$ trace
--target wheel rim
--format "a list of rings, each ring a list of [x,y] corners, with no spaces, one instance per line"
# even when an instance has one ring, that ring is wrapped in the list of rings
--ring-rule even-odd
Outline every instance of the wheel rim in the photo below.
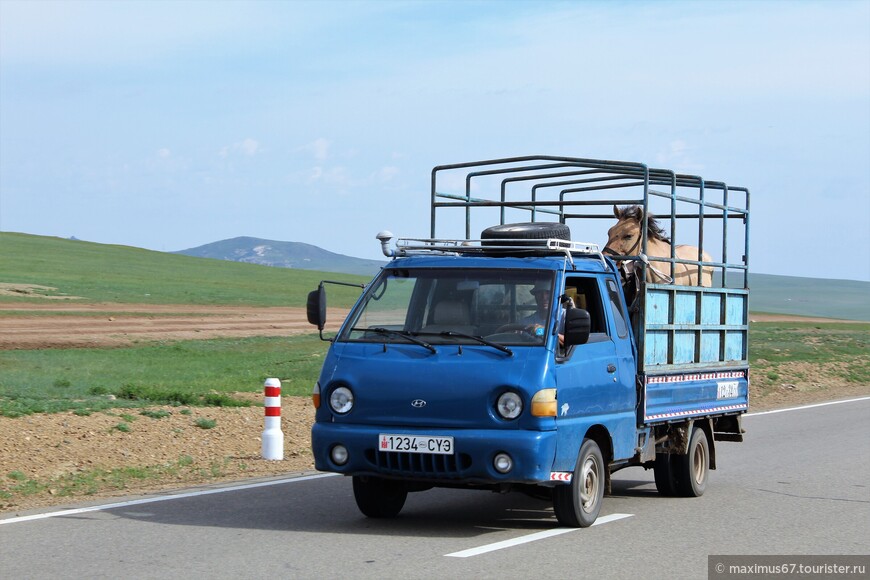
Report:
[[[591,457],[587,457],[583,465],[582,474],[582,484],[580,488],[580,495],[581,505],[584,511],[589,512],[594,507],[597,500],[600,483],[600,469],[598,463]]]
[[[703,484],[706,474],[707,454],[705,446],[699,442],[695,447],[693,454],[692,471],[694,480],[698,485]]]

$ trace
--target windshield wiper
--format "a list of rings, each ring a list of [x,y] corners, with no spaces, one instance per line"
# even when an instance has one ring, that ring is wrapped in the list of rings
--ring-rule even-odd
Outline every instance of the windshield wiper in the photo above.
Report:
[[[513,351],[505,346],[485,339],[481,337],[455,331],[443,331],[438,334],[443,336],[454,337],[460,337],[474,340],[481,344],[494,348],[511,356],[513,356]]]
[[[383,335],[393,335],[401,337],[409,341],[425,348],[429,350],[433,353],[437,353],[436,349],[430,344],[413,336],[409,332],[389,329],[381,327],[369,327],[367,328],[352,328],[351,330],[355,331],[374,332]]]

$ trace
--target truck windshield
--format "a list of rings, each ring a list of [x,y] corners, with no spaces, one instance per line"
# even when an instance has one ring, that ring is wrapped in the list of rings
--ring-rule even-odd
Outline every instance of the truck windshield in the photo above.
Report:
[[[363,300],[350,317],[338,339],[342,341],[390,342],[409,343],[408,336],[432,345],[446,344],[543,345],[551,329],[554,273],[550,271],[528,270],[388,269],[370,286]]]

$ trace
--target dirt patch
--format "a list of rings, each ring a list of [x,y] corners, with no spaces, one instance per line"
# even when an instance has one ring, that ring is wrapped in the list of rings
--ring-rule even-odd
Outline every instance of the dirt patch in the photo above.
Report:
[[[778,363],[774,366],[764,359],[759,359],[751,369],[750,402],[753,410],[757,411],[815,403],[828,400],[837,400],[870,395],[870,385],[845,381],[842,377],[847,374],[848,365],[844,362],[832,362],[817,364],[800,361]]]
[[[0,316],[0,350],[50,348],[121,347],[145,340],[186,340],[224,337],[281,336],[314,332],[314,328],[308,323],[305,308],[286,308],[162,305],[97,304],[0,304],[0,315],[5,311],[14,315]],[[330,309],[328,315],[331,326],[326,330],[335,330],[347,314],[347,310]]]
[[[261,458],[261,439],[264,412],[262,406],[243,408],[204,408],[154,407],[146,410],[151,416],[141,415],[141,409],[118,409],[80,417],[73,413],[41,414],[12,419],[0,416],[0,513],[124,494],[152,492],[162,489],[312,470],[313,464],[310,447],[310,432],[314,411],[310,398],[282,397],[282,425],[285,453],[284,461],[266,461]],[[40,487],[34,494],[14,493],[15,487],[33,485],[37,482]],[[214,420],[214,427],[205,430],[197,425],[200,420]],[[123,481],[109,472],[127,469]],[[94,476],[97,493],[91,493],[88,480]],[[235,398],[255,398],[251,393],[236,393]]]
[[[32,284],[24,284],[0,283],[0,296],[12,296],[44,299],[49,300],[80,300],[82,297],[63,294],[54,294],[59,290],[54,287]]]

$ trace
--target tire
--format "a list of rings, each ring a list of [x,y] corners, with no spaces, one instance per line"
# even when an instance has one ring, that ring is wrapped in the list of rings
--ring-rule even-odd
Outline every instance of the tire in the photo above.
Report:
[[[700,497],[705,491],[709,475],[710,453],[709,443],[703,429],[695,427],[689,442],[687,455],[677,455],[672,458],[672,467],[675,478],[676,494],[683,497]]]
[[[406,500],[408,491],[401,483],[376,477],[353,476],[353,488],[355,500],[360,511],[369,518],[392,518],[399,514]]]
[[[606,475],[606,466],[598,444],[593,439],[584,439],[579,453],[576,467],[570,484],[555,487],[553,491],[553,500],[554,512],[560,524],[570,527],[589,527],[594,523],[599,514],[604,494]]]
[[[672,455],[665,453],[657,453],[654,468],[655,483],[657,491],[662,495],[668,497],[673,497],[677,495],[677,488],[675,475],[673,469]]]
[[[482,231],[481,238],[484,246],[499,246],[501,240],[535,240],[558,239],[571,240],[570,228],[565,224],[550,222],[530,222],[526,223],[506,224],[489,227]],[[526,245],[521,243],[513,243],[510,245]]]

